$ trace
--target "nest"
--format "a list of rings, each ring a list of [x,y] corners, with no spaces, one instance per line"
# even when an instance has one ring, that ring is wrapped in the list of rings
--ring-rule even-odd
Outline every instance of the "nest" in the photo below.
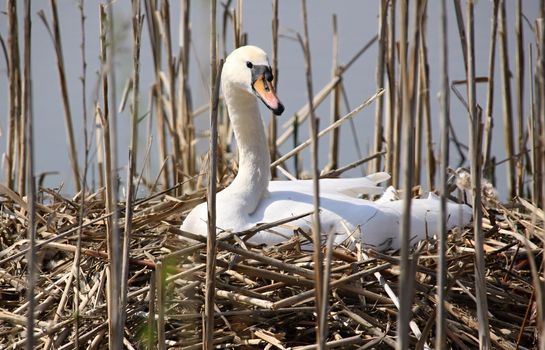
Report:
[[[108,277],[107,231],[108,217],[100,192],[88,196],[82,209],[79,198],[65,198],[52,190],[41,189],[37,206],[38,274],[34,288],[35,304],[35,344],[66,350],[77,346],[94,349],[108,347],[107,281]],[[124,345],[128,348],[154,348],[159,342],[171,348],[202,349],[202,335],[206,250],[204,241],[178,230],[183,214],[205,197],[202,192],[181,199],[165,196],[140,200],[134,205],[125,317]],[[300,247],[306,239],[304,235],[296,235],[284,244],[273,247],[252,246],[243,240],[244,235],[230,235],[218,241],[216,276],[216,302],[214,343],[223,348],[277,348],[314,349],[316,320],[312,255]],[[542,265],[544,233],[543,228],[543,212],[521,199],[517,208],[507,209],[499,204],[492,208],[483,208],[483,228],[485,239],[486,281],[491,341],[495,349],[536,348],[538,343],[536,272]],[[390,349],[395,346],[399,268],[399,259],[395,252],[384,253],[360,248],[350,250],[339,247],[325,252],[331,262],[327,341],[330,347]],[[3,189],[0,243],[0,348],[22,348],[26,342],[28,267],[26,258],[28,225],[26,199]],[[447,252],[447,279],[446,318],[448,346],[455,349],[476,348],[478,343],[478,329],[474,266],[475,254],[472,228],[449,233]],[[437,243],[432,238],[414,247],[413,258],[414,278],[411,340],[414,348],[433,347],[435,340],[435,315],[437,308]],[[120,214],[126,209],[120,204]],[[81,255],[77,257],[79,243]]]

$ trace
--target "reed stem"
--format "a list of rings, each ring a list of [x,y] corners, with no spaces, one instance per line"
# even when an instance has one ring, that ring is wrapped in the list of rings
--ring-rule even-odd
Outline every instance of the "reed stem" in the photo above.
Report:
[[[314,211],[312,223],[312,237],[314,248],[313,256],[315,289],[315,301],[317,317],[316,344],[319,350],[325,349],[328,332],[328,300],[329,276],[324,276],[324,269],[323,256],[321,248],[320,201],[319,178],[318,155],[318,122],[315,113],[313,101],[313,95],[312,70],[308,26],[307,11],[306,0],[301,0],[302,16],[304,31],[304,37],[301,41],[303,45],[303,49],[305,61],[305,71],[310,120],[309,124],[311,140],[311,157],[313,188],[313,201]]]
[[[448,179],[447,169],[449,162],[449,134],[450,112],[449,78],[448,69],[448,23],[446,7],[446,0],[441,0],[440,7],[440,59],[441,85],[439,97],[440,113],[440,128],[441,136],[439,177],[440,195],[440,214],[438,242],[438,252],[439,256],[437,268],[437,296],[438,304],[436,314],[436,334],[435,349],[446,349],[447,339],[446,325],[447,313],[445,302],[447,295],[446,285],[447,279],[447,257],[446,253],[447,239],[447,210],[446,206],[448,193],[447,179]]]
[[[278,15],[279,7],[278,0],[272,0],[272,71],[274,78],[273,86],[276,92],[277,90],[279,78],[278,63],[278,30],[279,22]],[[277,158],[277,145],[276,143],[278,131],[276,116],[271,111],[270,117],[268,137],[271,162],[274,162]],[[276,178],[276,167],[271,167],[271,177]]]
[[[488,306],[485,280],[486,276],[483,243],[481,196],[481,183],[482,165],[481,160],[482,130],[480,114],[477,111],[475,73],[474,5],[472,1],[467,1],[467,40],[466,44],[467,62],[467,68],[468,104],[471,124],[470,147],[471,177],[471,188],[473,200],[472,204],[473,208],[474,235],[475,243],[475,276],[477,315],[479,323],[479,345],[480,349],[490,349],[490,340],[488,316]]]
[[[413,134],[415,111],[411,106],[411,91],[409,78],[407,54],[408,48],[408,0],[400,0],[400,48],[399,52],[401,96],[403,132],[403,169],[404,190],[403,195],[403,214],[399,232],[400,238],[400,257],[401,265],[399,295],[399,311],[397,319],[397,343],[396,348],[399,350],[409,348],[409,325],[411,317],[412,289],[414,276],[411,268],[412,264],[409,249],[411,214],[412,191],[414,176],[414,143]]]
[[[379,90],[384,89],[384,83],[385,65],[387,42],[387,17],[388,9],[387,0],[381,0],[379,12],[378,31],[378,47],[376,72],[375,77],[376,89]],[[375,112],[375,120],[374,125],[375,129],[374,134],[374,152],[377,153],[381,151],[383,146],[384,131],[383,120],[384,99],[382,96],[376,101]],[[370,164],[369,168],[370,172],[379,172],[381,169],[381,158],[377,158]]]
[[[506,154],[508,160],[507,173],[507,193],[509,198],[513,198],[517,193],[516,161],[514,147],[514,128],[512,108],[511,89],[510,79],[511,75],[509,63],[509,56],[507,40],[506,9],[506,5],[504,0],[500,0],[499,11],[499,24],[498,28],[501,69],[502,75],[502,97],[504,138]]]
[[[214,321],[216,262],[216,235],[217,231],[216,226],[216,206],[217,176],[218,142],[218,115],[219,93],[220,84],[223,61],[220,61],[219,67],[217,67],[217,48],[216,25],[216,10],[217,4],[216,0],[212,0],[210,14],[210,120],[210,153],[208,175],[207,197],[208,219],[208,225],[206,267],[205,296],[205,306],[203,328],[203,349],[213,349]]]
[[[25,160],[27,173],[26,177],[27,181],[28,211],[28,221],[27,238],[29,241],[29,249],[27,255],[27,264],[28,268],[27,277],[27,291],[26,295],[28,303],[26,319],[26,336],[27,338],[26,349],[30,350],[34,349],[35,343],[34,335],[35,315],[35,293],[36,279],[38,271],[37,267],[36,244],[36,188],[34,168],[34,141],[32,95],[32,83],[31,60],[32,55],[31,28],[31,0],[25,0],[24,5],[24,40],[23,63],[22,109],[22,116],[25,121],[24,140],[28,156]]]

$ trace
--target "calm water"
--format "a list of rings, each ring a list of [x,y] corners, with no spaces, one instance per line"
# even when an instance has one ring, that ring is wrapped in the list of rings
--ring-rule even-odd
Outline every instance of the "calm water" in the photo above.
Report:
[[[46,178],[46,186],[57,186],[64,182],[64,192],[72,193],[73,187],[65,136],[64,118],[58,83],[54,51],[48,33],[36,14],[42,8],[50,18],[50,10],[47,2],[33,2],[32,50],[33,54],[32,66],[34,103],[36,162],[36,172],[59,172]],[[337,14],[339,38],[339,62],[344,63],[376,34],[377,28],[378,2],[352,0],[336,1],[310,1],[308,10],[314,89],[315,94],[331,79],[332,14]],[[292,39],[294,31],[303,32],[299,1],[280,1],[279,84],[278,94],[286,107],[285,114],[278,120],[281,125],[307,101],[303,56],[299,44]],[[75,1],[59,1],[59,13],[69,91],[80,160],[83,155],[83,130],[82,119],[80,29],[79,10]],[[191,12],[193,36],[190,79],[195,108],[207,102],[208,38],[208,2],[193,0]],[[375,92],[376,46],[372,46],[343,76],[349,104],[352,109]],[[250,43],[271,52],[271,3],[264,1],[244,1],[243,27]],[[118,100],[131,71],[130,1],[117,1],[115,5],[118,45],[116,64]],[[430,65],[432,122],[435,130],[434,140],[438,145],[438,106],[437,97],[439,79],[438,32],[439,2],[429,1],[428,40]],[[96,94],[98,59],[98,10],[96,2],[86,1],[87,90],[89,106]],[[492,7],[490,1],[478,1],[475,8],[477,76],[486,76],[488,67],[489,33]],[[449,72],[451,80],[462,80],[465,75],[460,44],[455,24],[454,11],[449,9]],[[141,64],[142,114],[148,109],[148,96],[153,77],[152,59],[147,34],[147,27],[144,25]],[[354,123],[361,152],[365,155],[371,152],[374,112],[372,105],[357,116]],[[500,93],[499,56],[496,66],[495,128],[492,153],[500,160],[505,157],[503,140],[502,111]],[[0,109],[4,117],[0,118],[0,152],[5,152],[7,131],[7,87],[6,64],[2,54],[0,61]],[[451,118],[458,136],[463,143],[467,142],[468,118],[462,104],[452,95],[451,106]],[[347,122],[341,129],[340,165],[359,159],[350,127]],[[127,109],[119,115],[119,165],[125,167],[128,143],[129,117]],[[514,2],[507,2],[510,63],[514,72]],[[523,1],[525,14],[532,26],[539,9],[539,0]],[[325,101],[317,111],[322,128],[329,123],[329,101]],[[174,41],[178,40],[179,3],[173,0],[172,8]],[[504,164],[497,169],[499,191],[505,196],[506,170]],[[320,143],[321,167],[327,163],[327,147],[329,139],[325,136]],[[140,126],[140,155],[146,150],[146,120]],[[0,34],[7,39],[7,20],[5,14],[0,14]],[[486,97],[486,85],[478,87],[478,102],[484,106]],[[526,45],[534,38],[526,21],[524,25]],[[208,124],[206,113],[197,119],[197,125],[203,130]],[[301,129],[300,141],[307,139],[309,127],[305,124]],[[451,149],[451,165],[457,167],[459,159]],[[197,147],[204,152],[208,146],[202,140]],[[281,148],[283,154],[291,147],[291,140]],[[360,174],[365,168],[351,171],[347,176]],[[263,108],[262,113],[267,123],[270,113]],[[308,167],[308,152],[304,152],[306,166]],[[525,102],[525,112],[527,116],[529,103]],[[93,143],[92,156],[95,161],[95,148]],[[526,96],[530,90],[526,79]],[[21,14],[23,2],[18,3]],[[90,179],[96,178],[96,174],[91,174]],[[217,26],[221,27],[221,15]],[[24,21],[20,15],[20,26]],[[157,154],[155,146],[152,154]],[[526,63],[526,76],[529,69]]]

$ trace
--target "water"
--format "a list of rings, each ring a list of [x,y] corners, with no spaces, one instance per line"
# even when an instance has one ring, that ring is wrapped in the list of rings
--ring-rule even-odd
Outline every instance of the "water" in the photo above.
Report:
[[[32,51],[33,106],[35,122],[36,173],[53,171],[58,173],[46,176],[44,185],[54,187],[64,184],[63,192],[72,193],[73,188],[64,123],[64,117],[53,46],[48,33],[36,14],[42,8],[50,18],[50,10],[47,2],[33,2]],[[331,78],[332,15],[337,14],[339,38],[339,63],[346,63],[377,31],[378,2],[364,2],[356,0],[346,0],[342,2],[318,1],[309,3],[308,11],[314,92],[318,92]],[[280,126],[307,101],[307,97],[303,56],[299,43],[293,40],[293,31],[303,32],[299,1],[280,2],[279,79],[278,95],[287,109],[278,120]],[[59,14],[69,91],[80,165],[83,157],[83,126],[82,119],[80,29],[79,11],[76,2],[59,3]],[[195,108],[208,101],[208,2],[193,1],[191,11],[193,37],[190,80]],[[373,45],[343,76],[349,105],[352,109],[375,92],[375,74],[377,46]],[[131,51],[130,2],[118,1],[115,5],[117,33],[116,69],[118,98],[131,72]],[[429,1],[428,39],[431,86],[430,90],[435,149],[437,155],[439,142],[438,100],[439,82],[438,2]],[[243,30],[248,33],[248,42],[271,52],[271,3],[261,1],[245,1],[244,5]],[[98,10],[96,2],[86,1],[85,5],[86,17],[87,83],[89,119],[93,117],[91,103],[96,97],[98,63]],[[490,1],[480,1],[475,4],[476,60],[476,76],[486,76],[488,68],[489,34],[492,6]],[[505,159],[502,118],[500,62],[497,54],[492,154],[499,160]],[[463,80],[465,73],[453,8],[449,8],[449,72],[451,80]],[[149,89],[153,81],[153,66],[146,26],[144,24],[141,60],[141,113],[145,113],[148,108]],[[374,110],[373,104],[354,118],[355,129],[363,156],[372,153]],[[129,112],[127,108],[118,115],[119,141],[119,162],[123,180],[129,141]],[[468,144],[468,118],[463,106],[452,94],[451,116],[455,131],[461,142]],[[339,162],[343,165],[359,159],[348,122],[341,127]],[[507,2],[510,66],[514,72],[514,2]],[[7,116],[7,78],[5,60],[0,58],[0,105]],[[533,24],[538,13],[539,0],[523,2],[525,16]],[[497,186],[502,197],[506,195],[506,163],[497,168]],[[174,1],[171,8],[173,40],[178,41],[179,2]],[[329,99],[316,110],[322,130],[329,122]],[[143,157],[147,142],[146,136],[147,118],[140,125],[139,155]],[[329,137],[325,136],[320,143],[320,167],[326,166]],[[7,117],[1,118],[0,152],[5,152],[7,132]],[[485,106],[486,84],[478,84],[477,101],[481,106]],[[208,127],[207,114],[203,114],[195,121],[201,132]],[[7,39],[7,18],[3,13],[0,18],[0,34]],[[528,24],[524,21],[525,45],[534,40]],[[308,138],[308,124],[300,127],[300,142]],[[527,77],[525,83],[526,99],[524,114],[528,114],[529,83]],[[458,166],[459,158],[451,147],[451,166]],[[366,166],[348,172],[345,176],[354,176],[366,171]],[[309,167],[309,150],[302,152],[305,168]],[[156,144],[152,150],[156,172],[158,165]],[[292,147],[290,139],[280,149],[282,154]],[[207,146],[205,137],[198,145],[198,149],[204,152]],[[91,150],[92,162],[97,161],[94,142]],[[267,124],[270,113],[263,107],[262,114]],[[22,28],[22,0],[18,3],[20,15],[19,23]],[[88,176],[92,182],[98,176],[93,173]],[[221,28],[221,13],[217,28]],[[347,112],[343,103],[343,114]],[[526,77],[529,68],[526,63]]]

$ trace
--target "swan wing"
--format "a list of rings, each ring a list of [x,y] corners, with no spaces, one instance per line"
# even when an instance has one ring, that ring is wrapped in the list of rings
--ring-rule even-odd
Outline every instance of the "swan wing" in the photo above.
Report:
[[[321,231],[324,241],[330,235],[334,235],[335,244],[346,243],[350,245],[356,241],[360,241],[366,246],[370,246],[380,250],[399,248],[399,234],[403,211],[403,200],[395,200],[384,202],[373,202],[335,193],[324,192],[320,198],[320,211]],[[277,190],[270,192],[263,198],[255,211],[249,215],[236,210],[228,198],[222,198],[217,204],[217,227],[222,230],[242,231],[263,223],[270,223],[312,212],[314,207],[312,194],[299,191]],[[414,243],[437,234],[440,217],[440,202],[438,196],[431,195],[427,198],[412,200],[410,241]],[[292,237],[297,228],[310,234],[312,227],[312,214],[288,223],[256,233],[249,241],[260,244],[273,245],[283,242]],[[471,209],[466,205],[447,202],[447,226],[449,230],[457,226],[463,227],[471,221]],[[199,234],[206,235],[206,224],[207,218],[206,203],[202,203],[193,210],[183,223],[182,229]]]
[[[382,203],[378,203],[336,194],[322,193],[320,200],[320,216],[322,236],[335,235],[335,242],[339,244],[344,242],[349,244],[355,240],[360,240],[364,245],[374,247],[381,250],[389,248],[399,249],[399,234],[403,210],[403,200],[396,200]],[[248,217],[256,224],[273,222],[313,211],[312,195],[299,192],[285,191],[274,191],[264,198],[257,210]],[[437,234],[440,217],[440,202],[435,195],[424,199],[412,199],[410,241],[414,243]],[[312,222],[312,215],[305,217],[267,231],[261,232],[252,238],[254,243],[273,244],[281,242],[292,236],[295,228],[299,228],[307,232],[311,232]],[[457,226],[463,227],[471,221],[471,209],[466,205],[447,202],[447,226],[449,230]]]
[[[328,178],[320,179],[320,192],[322,196],[325,194],[343,194],[352,197],[357,197],[361,195],[379,195],[383,193],[384,189],[378,184],[389,179],[390,175],[384,172],[379,172],[364,177],[352,178]],[[291,181],[271,181],[269,184],[269,192],[280,191],[292,191],[305,193],[309,194],[313,194],[312,180],[295,180]]]

